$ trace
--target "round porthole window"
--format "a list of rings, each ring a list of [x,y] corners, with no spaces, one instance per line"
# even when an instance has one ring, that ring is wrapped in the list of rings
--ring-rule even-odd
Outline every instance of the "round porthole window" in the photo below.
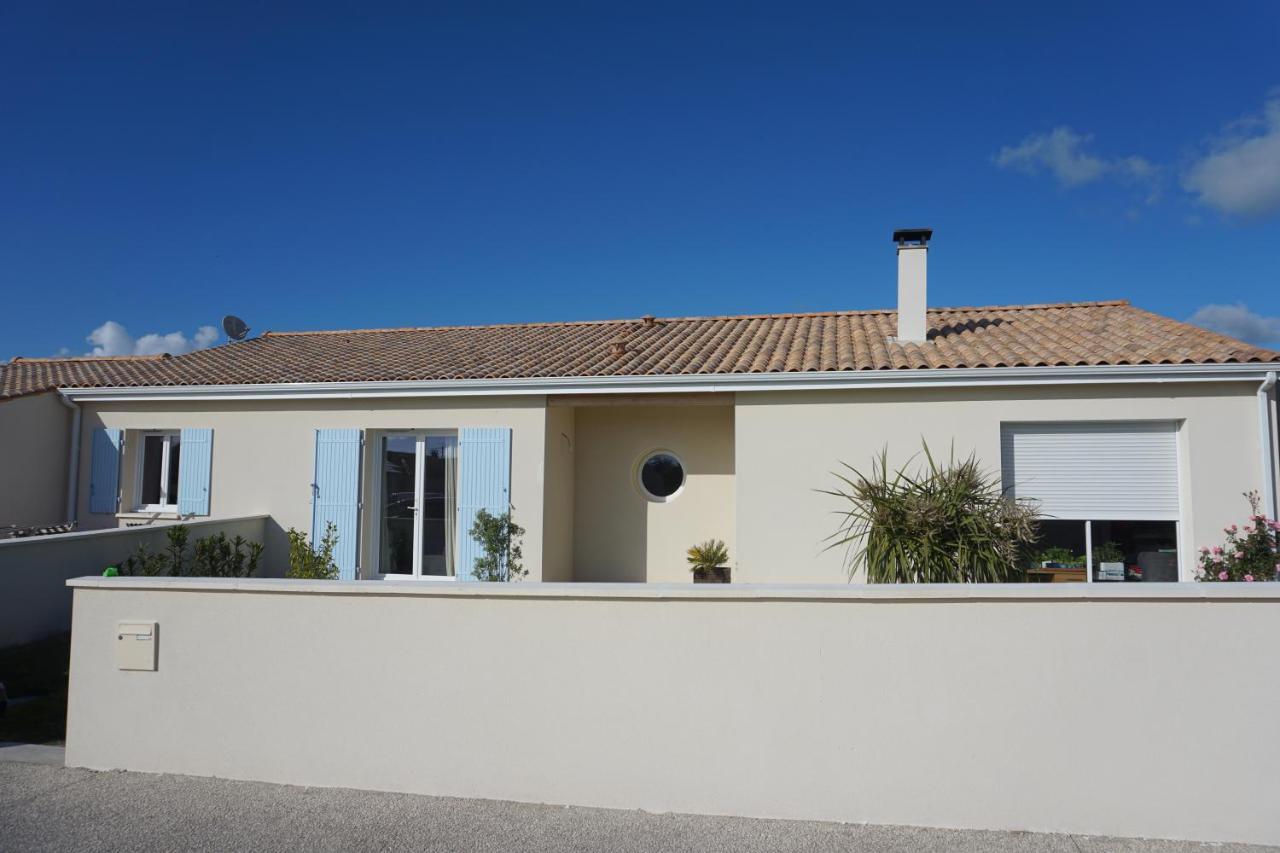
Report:
[[[657,501],[667,501],[673,499],[683,487],[685,479],[685,470],[681,461],[672,453],[665,451],[655,451],[646,456],[639,467],[638,477],[641,490],[649,499]]]

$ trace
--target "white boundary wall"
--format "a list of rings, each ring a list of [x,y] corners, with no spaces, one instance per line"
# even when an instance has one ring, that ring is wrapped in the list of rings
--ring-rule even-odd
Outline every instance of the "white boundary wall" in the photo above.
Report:
[[[167,548],[167,528],[174,524],[166,522],[142,526],[0,540],[0,647],[28,642],[70,630],[72,597],[66,580],[89,573],[100,574],[109,564],[118,563],[133,554],[140,543],[145,543],[153,554]],[[190,530],[190,541],[224,531],[229,538],[239,535],[250,541],[263,542],[267,516],[260,515],[240,518],[188,520],[183,522]]]
[[[167,580],[85,578],[69,582],[76,589],[66,763],[91,768],[181,773],[299,784],[664,811],[1280,844],[1280,810],[1271,807],[1280,743],[1271,730],[1280,710],[1275,650],[1280,620],[1280,584],[1232,585],[815,586],[796,587]],[[112,654],[118,620],[158,621],[159,671],[118,671]]]

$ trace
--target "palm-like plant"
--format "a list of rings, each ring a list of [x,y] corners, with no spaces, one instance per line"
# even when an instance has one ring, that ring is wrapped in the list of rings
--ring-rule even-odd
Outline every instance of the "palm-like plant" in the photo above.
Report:
[[[729,558],[727,547],[722,540],[711,539],[691,547],[687,550],[687,561],[693,571],[708,571],[722,567],[728,562]]]
[[[875,459],[869,476],[842,462],[848,473],[833,472],[842,485],[822,492],[841,499],[846,505],[835,511],[840,520],[836,531],[828,538],[828,548],[846,548],[846,566],[851,578],[864,569],[869,583],[1011,582],[1025,580],[1025,560],[1030,547],[1038,538],[1039,511],[1032,504],[1005,497],[998,476],[984,471],[974,455],[958,462],[953,456],[942,466],[923,443],[924,465],[910,471],[914,457],[894,472],[889,469],[886,449]]]

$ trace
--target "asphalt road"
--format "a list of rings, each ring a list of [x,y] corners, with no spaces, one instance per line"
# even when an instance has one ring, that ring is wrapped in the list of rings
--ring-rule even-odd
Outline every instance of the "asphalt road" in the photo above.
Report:
[[[294,851],[668,851],[949,851],[1044,851],[1048,853],[1190,853],[1240,853],[1274,848],[1129,840],[1042,834],[962,831],[679,815],[440,798],[338,789],[318,789],[193,777],[115,772],[100,773],[29,763],[0,762],[0,851]]]

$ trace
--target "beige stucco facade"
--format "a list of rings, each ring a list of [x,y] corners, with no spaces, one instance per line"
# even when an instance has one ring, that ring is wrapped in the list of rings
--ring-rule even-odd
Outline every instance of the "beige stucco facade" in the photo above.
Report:
[[[53,391],[0,401],[0,447],[4,448],[0,464],[0,526],[50,525],[67,521],[65,500],[70,437],[71,411],[60,402],[57,392]]]
[[[887,447],[891,467],[920,452],[922,439],[937,453],[975,454],[994,472],[999,472],[1002,422],[1168,420],[1179,422],[1181,578],[1189,579],[1196,546],[1221,544],[1223,526],[1247,518],[1248,506],[1241,493],[1262,487],[1256,385],[1238,382],[1206,384],[1037,386],[918,390],[844,391],[738,394],[736,412],[737,523],[740,558],[736,580],[747,582],[839,582],[847,579],[842,551],[824,549],[824,539],[834,531],[839,501],[816,490],[838,485],[832,474],[842,462],[867,471],[874,456]]]
[[[684,555],[690,546],[713,538],[727,542],[732,560],[738,559],[735,528],[734,409],[728,398],[721,405],[604,405],[576,408],[576,470],[574,493],[574,579],[580,581],[646,582],[687,582],[692,578]],[[638,467],[649,454],[660,449],[673,453],[682,461],[687,476],[682,490],[669,502],[650,501],[638,485]]]
[[[214,429],[210,507],[214,519],[266,513],[270,571],[283,572],[286,528],[311,529],[316,429],[345,427],[366,430],[360,563],[363,576],[374,574],[373,544],[378,504],[374,477],[378,440],[385,431],[500,426],[512,428],[511,497],[515,519],[526,529],[524,552],[530,580],[689,582],[685,549],[709,538],[723,539],[729,545],[734,582],[845,582],[844,554],[823,549],[839,503],[817,491],[835,484],[831,473],[843,462],[864,469],[883,447],[894,464],[919,451],[922,438],[937,452],[975,453],[994,473],[1000,471],[1000,425],[1010,422],[1168,420],[1178,423],[1180,576],[1190,578],[1196,546],[1218,544],[1223,526],[1241,520],[1248,509],[1240,493],[1263,486],[1256,385],[1251,381],[745,392],[709,394],[427,397],[398,399],[139,401],[83,402],[78,513],[81,530],[135,524],[136,440],[127,442],[120,476],[123,514],[89,512],[93,429],[106,426],[133,431],[206,427]],[[4,495],[14,516],[35,523],[59,519],[63,512],[70,413],[51,393],[0,403],[0,424],[8,446],[25,449],[6,458]],[[684,489],[670,502],[650,502],[637,486],[637,465],[651,450],[670,450],[682,460],[688,473]]]
[[[213,429],[210,517],[270,514],[266,544],[272,572],[283,572],[287,555],[286,530],[291,527],[310,533],[312,522],[311,484],[314,479],[316,429],[328,428],[358,428],[366,431],[362,484],[363,502],[358,563],[363,577],[374,574],[373,533],[378,516],[367,509],[377,505],[375,463],[381,434],[394,431],[449,430],[465,427],[508,427],[512,429],[511,498],[514,519],[527,530],[524,542],[525,565],[531,580],[542,580],[543,538],[545,405],[541,397],[260,402],[238,401],[172,403],[144,402],[87,403],[83,406],[79,501],[81,526],[87,529],[109,527],[138,520],[130,516],[89,512],[89,483],[91,475],[92,431],[100,426],[135,431],[200,427]],[[121,506],[126,510],[136,505],[134,493],[137,442],[128,431],[121,467]]]

